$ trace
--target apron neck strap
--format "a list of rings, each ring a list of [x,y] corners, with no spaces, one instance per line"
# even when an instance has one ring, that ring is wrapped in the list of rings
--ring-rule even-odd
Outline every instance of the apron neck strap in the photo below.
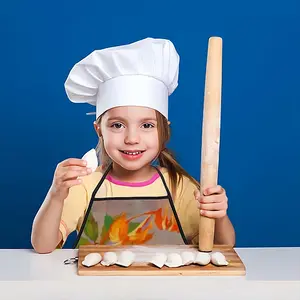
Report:
[[[158,167],[154,166],[154,167],[157,171],[160,176],[160,177],[167,192],[168,197],[171,199],[172,199],[172,197],[167,184],[164,177]]]
[[[91,197],[91,199],[95,198],[95,196],[99,189],[106,177],[110,170],[111,170],[112,166],[113,163],[111,162],[102,176],[101,180],[98,183],[96,187],[95,187]]]

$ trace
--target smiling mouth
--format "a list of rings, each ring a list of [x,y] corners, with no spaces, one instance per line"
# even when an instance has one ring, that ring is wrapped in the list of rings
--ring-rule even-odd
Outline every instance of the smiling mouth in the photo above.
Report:
[[[144,150],[136,150],[132,151],[118,150],[121,152],[128,155],[134,155],[132,156],[137,155],[138,155],[146,151]]]

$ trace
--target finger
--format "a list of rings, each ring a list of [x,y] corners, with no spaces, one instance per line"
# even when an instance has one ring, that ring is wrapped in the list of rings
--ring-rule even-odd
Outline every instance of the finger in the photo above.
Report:
[[[59,165],[63,167],[70,166],[86,166],[87,164],[88,163],[84,160],[75,158],[70,158],[68,159],[67,159],[61,162]]]
[[[82,181],[79,177],[78,179],[76,179],[65,181],[62,183],[62,186],[65,188],[71,188],[73,186],[80,185]]]
[[[220,194],[224,192],[225,191],[220,185],[216,185],[218,186],[210,187],[204,190],[203,194],[205,195]]]
[[[66,173],[71,171],[74,172],[82,172],[84,175],[86,171],[87,174],[89,174],[93,171],[89,168],[88,168],[81,166],[67,166],[65,167],[59,168],[56,173],[56,177],[59,178],[63,177]]]
[[[227,208],[227,203],[225,202],[220,202],[218,203],[211,203],[207,204],[199,203],[198,208],[200,208],[202,210],[212,211],[227,210],[228,206]]]
[[[204,196],[204,197],[202,196],[200,200],[200,203],[216,203],[223,202],[224,200],[224,196],[222,195],[212,195],[210,196]]]
[[[84,171],[91,172],[91,169],[84,166],[67,166],[63,168],[64,172],[69,171]]]
[[[86,171],[69,171],[65,173],[60,177],[61,182],[62,181],[64,181],[76,178],[80,176],[84,176],[88,175],[88,172]]]
[[[195,199],[199,201],[201,197],[200,191],[199,190],[195,190],[194,193]]]
[[[224,217],[226,215],[226,211],[225,210],[217,211],[212,211],[200,210],[201,215],[202,215],[206,217],[215,219]]]
[[[72,166],[74,165],[70,166],[60,167],[57,171],[57,176],[59,176],[59,174],[63,174],[67,172],[68,171],[86,171],[89,169],[83,166]]]

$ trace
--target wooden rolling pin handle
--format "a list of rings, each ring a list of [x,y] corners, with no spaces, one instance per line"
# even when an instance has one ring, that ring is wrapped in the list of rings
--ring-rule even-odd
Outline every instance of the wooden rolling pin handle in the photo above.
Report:
[[[220,136],[221,99],[222,73],[222,39],[218,37],[210,37],[208,44],[208,49],[206,71],[203,116],[202,139],[201,169],[200,172],[201,173],[200,186],[202,196],[204,189],[217,185],[218,179],[219,152]],[[214,219],[200,215],[199,228],[199,250],[205,252],[211,252],[214,245],[215,221]]]

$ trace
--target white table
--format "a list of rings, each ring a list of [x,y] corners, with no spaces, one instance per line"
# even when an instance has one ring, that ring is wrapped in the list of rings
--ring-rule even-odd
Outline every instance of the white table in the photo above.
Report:
[[[235,249],[246,266],[246,276],[230,277],[211,276],[205,277],[201,276],[197,277],[174,276],[166,277],[92,277],[80,276],[76,274],[77,269],[76,265],[64,265],[63,260],[77,255],[77,250],[57,250],[50,254],[41,255],[29,250],[0,250],[0,299],[49,299],[53,300],[60,299],[79,299],[84,300],[101,299],[105,300],[116,299],[142,300],[155,299],[182,299],[205,299],[212,300],[237,299],[241,300],[248,299],[278,299],[283,300],[291,299],[300,300],[300,247],[296,248],[239,248]]]

